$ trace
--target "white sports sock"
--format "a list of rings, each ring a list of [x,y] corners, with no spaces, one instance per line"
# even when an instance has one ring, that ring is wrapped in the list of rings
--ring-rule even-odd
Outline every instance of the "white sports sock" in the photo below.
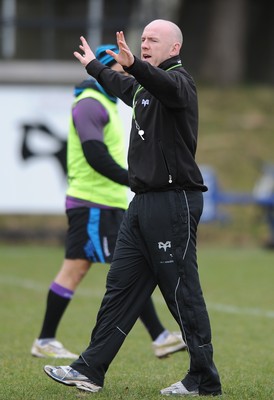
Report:
[[[169,334],[169,331],[165,329],[154,341],[155,344],[162,344],[165,340]]]

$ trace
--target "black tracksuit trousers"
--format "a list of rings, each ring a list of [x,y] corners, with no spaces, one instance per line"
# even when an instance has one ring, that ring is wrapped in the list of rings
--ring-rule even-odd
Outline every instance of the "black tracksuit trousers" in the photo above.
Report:
[[[103,386],[105,374],[110,364],[117,353],[127,335],[138,318],[144,305],[158,285],[170,311],[180,327],[188,348],[190,360],[190,367],[182,382],[188,390],[199,389],[199,394],[221,394],[221,386],[219,376],[213,361],[213,350],[211,342],[211,331],[209,319],[199,280],[196,252],[196,233],[203,206],[203,194],[198,191],[181,191],[171,190],[164,192],[150,192],[136,195],[131,202],[122,222],[113,258],[107,278],[106,292],[97,316],[97,322],[92,332],[90,344],[77,360],[71,364],[72,368],[83,374],[96,384]]]

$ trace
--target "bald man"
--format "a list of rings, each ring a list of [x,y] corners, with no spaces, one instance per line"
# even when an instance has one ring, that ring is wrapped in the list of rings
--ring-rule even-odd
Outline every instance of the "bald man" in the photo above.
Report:
[[[80,45],[81,53],[75,52],[75,56],[87,70],[100,84],[133,108],[128,159],[130,188],[135,194],[121,225],[111,266],[107,278],[107,289],[92,332],[90,344],[77,360],[68,366],[45,366],[44,371],[56,381],[88,392],[97,392],[102,389],[108,368],[140,314],[143,306],[158,285],[169,308],[181,331],[188,348],[190,359],[189,369],[182,379],[161,391],[162,395],[190,396],[205,395],[222,395],[219,375],[213,360],[210,323],[199,280],[196,250],[196,233],[203,207],[203,192],[207,190],[195,160],[198,132],[198,112],[196,88],[193,79],[182,66],[180,55],[183,39],[179,26],[167,20],[154,20],[145,27],[141,39],[141,60],[134,56],[127,45],[123,32],[116,32],[119,54],[106,50],[130,75],[121,76],[99,62],[83,36]]]

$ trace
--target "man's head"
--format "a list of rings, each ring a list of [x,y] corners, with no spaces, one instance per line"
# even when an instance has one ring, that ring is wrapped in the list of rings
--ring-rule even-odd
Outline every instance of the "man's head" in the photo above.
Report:
[[[144,29],[141,39],[141,59],[150,63],[151,65],[156,66],[160,65],[162,62],[174,56],[179,55],[183,42],[183,36],[181,31],[179,27],[175,24],[171,22],[166,20],[159,19],[153,21],[147,25]]]
[[[119,52],[119,50],[117,46],[113,44],[104,44],[99,46],[98,46],[95,52],[95,55],[98,61],[99,61],[105,65],[118,72],[124,73],[124,71],[121,65],[117,63],[115,59],[113,57],[106,53],[106,50],[109,49],[116,53],[117,55]]]

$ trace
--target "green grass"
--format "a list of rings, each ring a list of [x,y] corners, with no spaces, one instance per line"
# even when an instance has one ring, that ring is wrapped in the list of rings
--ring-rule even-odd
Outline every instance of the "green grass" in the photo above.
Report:
[[[274,92],[273,87],[265,86],[249,86],[220,88],[216,87],[198,87],[200,116],[199,121],[199,137],[197,157],[199,163],[212,165],[217,171],[221,184],[228,190],[237,190],[248,191],[252,189],[256,180],[261,172],[261,162],[274,162],[273,154],[274,138],[273,132],[274,116],[272,109],[274,98]]]
[[[200,243],[199,254],[201,280],[211,319],[216,362],[222,379],[225,400],[274,400],[274,292],[273,288],[274,276],[273,252],[264,251],[258,247],[269,235],[260,211],[254,205],[246,206],[225,206],[223,211],[229,215],[229,222],[200,225],[199,239]],[[37,243],[18,246],[0,246],[0,361],[1,373],[0,400],[82,399],[91,396],[55,383],[43,373],[43,367],[47,362],[58,366],[58,362],[30,357],[30,347],[40,328],[45,306],[47,290],[62,261],[63,251],[61,247],[38,245],[45,239],[37,237]],[[228,191],[251,192],[261,172],[261,165],[264,161],[273,162],[274,87],[246,87],[208,88],[198,86],[200,109],[200,125],[197,158],[198,164],[208,164],[215,168],[221,188]],[[160,399],[159,389],[182,378],[188,367],[187,353],[176,354],[165,360],[159,361],[153,356],[149,336],[138,321],[108,371],[104,390],[95,396],[99,399],[123,400]],[[80,352],[86,347],[104,291],[105,278],[107,267],[95,265],[79,288],[58,330],[58,337],[71,351]],[[0,228],[36,230],[42,226],[53,231],[66,230],[66,216],[10,216],[0,215]],[[169,329],[178,329],[157,290],[154,297],[161,319]]]
[[[222,379],[225,400],[274,400],[274,366],[273,362],[274,344],[274,299],[273,288],[274,274],[273,253],[254,247],[226,247],[201,244],[199,251],[200,276],[211,319],[216,362]],[[43,367],[47,363],[55,365],[66,365],[68,361],[59,361],[32,358],[30,354],[30,347],[39,330],[44,311],[47,289],[58,269],[63,257],[63,248],[56,246],[10,246],[0,245],[0,318],[1,322],[0,337],[0,358],[1,374],[0,399],[40,400],[47,399],[83,399],[93,396],[69,387],[55,383],[44,374]],[[153,355],[149,337],[139,320],[109,369],[103,391],[93,397],[100,399],[122,400],[161,399],[158,390],[182,378],[188,367],[188,357],[186,353],[178,353],[165,360],[158,360]],[[105,276],[108,267],[95,265],[77,291],[74,299],[64,317],[58,332],[58,337],[71,351],[80,352],[86,347],[89,337],[104,290]],[[154,296],[157,309],[165,325],[171,329],[178,329],[164,303],[157,289]]]
[[[263,163],[274,163],[273,149],[274,145],[274,136],[273,132],[274,120],[273,106],[274,100],[274,93],[273,86],[250,86],[206,87],[198,85],[199,105],[199,137],[197,155],[198,163],[212,166],[217,174],[220,188],[225,191],[251,193],[262,172]],[[269,235],[265,222],[264,216],[260,209],[254,205],[242,206],[223,206],[224,211],[229,213],[231,220],[224,228],[219,225],[209,231],[206,226],[203,238],[209,234],[214,241],[229,243],[245,243],[254,244],[265,241]]]

